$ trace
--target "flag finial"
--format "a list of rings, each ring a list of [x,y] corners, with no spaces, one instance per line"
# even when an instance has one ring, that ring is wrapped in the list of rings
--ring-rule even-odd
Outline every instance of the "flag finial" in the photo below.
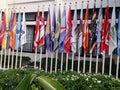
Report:
[[[82,0],[82,4],[83,3],[85,2]]]

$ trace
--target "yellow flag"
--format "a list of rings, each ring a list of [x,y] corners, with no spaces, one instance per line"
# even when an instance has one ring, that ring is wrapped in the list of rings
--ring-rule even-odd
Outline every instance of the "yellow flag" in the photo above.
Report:
[[[2,49],[6,49],[7,39],[7,33],[5,33],[3,39],[2,45]]]

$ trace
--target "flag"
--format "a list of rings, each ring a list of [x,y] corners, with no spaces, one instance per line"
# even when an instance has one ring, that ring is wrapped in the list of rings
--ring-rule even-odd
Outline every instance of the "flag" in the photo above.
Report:
[[[8,25],[7,23],[8,27],[7,25],[8,28],[8,32],[7,30],[8,33],[7,38],[7,49],[11,48],[10,47],[10,38],[12,30],[13,18],[13,12],[11,11],[11,15],[9,15],[10,13],[8,13],[8,17],[7,19]],[[9,20],[9,18],[10,18],[10,19]]]
[[[88,39],[89,35],[88,28],[88,14],[89,12],[88,8],[88,4],[87,6],[85,16],[84,22],[83,33],[83,43],[84,53],[86,53],[88,49]]]
[[[23,44],[27,43],[26,34],[26,22],[25,15],[25,11],[23,11],[22,26],[21,29],[21,39],[20,37],[21,40],[20,41],[21,45],[25,45]]]
[[[118,45],[117,50],[117,55],[120,55],[120,10],[119,13],[118,24],[117,37],[117,47]]]
[[[13,18],[12,29],[10,37],[10,46],[14,51],[15,47],[16,41],[15,42],[16,38],[16,12],[14,12]]]
[[[50,48],[51,53],[54,49],[54,36],[56,29],[56,19],[55,10],[55,6],[53,12],[52,25],[51,30],[51,34],[50,47]]]
[[[61,17],[60,4],[59,6],[57,16],[57,23],[55,24],[57,24],[54,38],[54,51],[58,49],[59,45],[58,42],[59,44],[59,37],[60,31],[60,27],[61,23],[60,25],[61,21]]]
[[[81,8],[80,21],[80,23],[78,27],[78,34],[79,32],[78,37],[78,49],[79,51],[82,46],[82,36],[83,24],[83,4],[82,2]]]
[[[46,26],[45,38],[46,44],[45,42],[46,46],[46,50],[49,51],[50,51],[50,37],[51,27],[51,23],[50,19],[51,21],[50,14],[50,8],[48,8],[48,13]]]
[[[6,30],[6,16],[5,11],[2,18],[2,26],[0,32],[0,47],[2,47],[2,43],[4,36],[4,34]]]
[[[44,37],[45,28],[44,15],[44,11],[42,11],[42,16],[41,25],[39,37],[38,43],[40,47],[43,46],[45,42]]]
[[[109,48],[109,54],[110,56],[116,47],[117,49],[117,38],[116,25],[116,21],[115,8],[115,4],[113,7],[112,15],[111,24],[110,35]]]
[[[109,39],[110,29],[109,16],[109,7],[107,5],[105,12],[105,16],[104,20],[103,29],[101,31],[102,38],[101,43],[101,53],[106,52],[104,51],[108,51],[109,47]]]
[[[65,46],[65,50],[68,54],[70,51],[70,44],[71,40],[70,42],[71,37],[72,23],[72,18],[71,7],[69,7],[68,13],[67,24],[66,35],[65,39],[65,43],[64,48]]]
[[[101,37],[102,24],[103,23],[102,20],[103,20],[102,13],[102,1],[101,3],[99,11],[98,18],[98,19],[96,31],[97,33],[96,34],[97,38],[96,43],[97,41],[97,54],[100,54],[101,53],[100,49]]]
[[[21,29],[21,12],[19,10],[18,19],[16,31],[16,48],[17,50],[20,46],[20,41]]]
[[[60,33],[58,38],[59,48],[60,52],[64,52],[65,51],[64,46],[64,42],[66,34],[66,10],[64,5],[64,9],[62,13],[62,18],[60,17],[61,18],[61,22]]]
[[[0,31],[2,27],[2,11],[0,11]]]
[[[2,44],[2,49],[6,50],[4,49],[6,49],[7,41],[7,32],[5,32],[3,37]]]
[[[96,7],[94,2],[94,6],[93,13],[91,23],[89,28],[90,32],[90,53],[94,53],[93,52],[96,46],[96,38],[97,40],[96,31]]]
[[[78,34],[77,27],[77,14],[76,5],[75,7],[73,21],[73,25],[71,35],[71,48],[72,52],[76,53],[74,52],[76,52],[76,48],[77,38],[77,32]]]
[[[38,45],[39,34],[40,26],[40,22],[39,9],[36,14],[36,23],[34,35],[34,46],[33,48],[35,51]]]

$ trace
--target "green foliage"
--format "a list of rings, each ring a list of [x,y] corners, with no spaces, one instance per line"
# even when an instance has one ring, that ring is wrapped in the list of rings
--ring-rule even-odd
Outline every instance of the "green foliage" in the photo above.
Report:
[[[53,78],[59,82],[64,86],[66,90],[120,90],[120,80],[117,80],[111,76],[98,74],[85,74],[74,72],[69,71],[67,72],[59,73],[61,72],[53,73],[55,72],[51,73],[47,73],[44,71],[39,70],[35,69],[31,69],[27,68],[25,69],[9,70],[5,70],[7,71],[0,70],[0,85],[3,89],[4,90],[14,90],[15,88],[23,78],[27,75],[33,73],[31,74],[36,74],[37,76],[35,77],[41,76],[45,76]],[[39,85],[39,81],[38,83],[36,79],[34,79],[32,84],[32,88],[36,88],[32,90],[37,90],[36,86],[37,88]],[[39,89],[41,90],[45,90],[41,87],[38,87],[43,89]]]

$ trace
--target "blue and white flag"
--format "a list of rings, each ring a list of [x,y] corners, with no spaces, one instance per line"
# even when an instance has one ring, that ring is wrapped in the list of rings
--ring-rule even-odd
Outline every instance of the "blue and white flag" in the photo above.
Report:
[[[117,50],[117,54],[120,55],[120,10],[119,13],[118,24],[117,37],[117,42],[118,40],[117,47],[118,45]]]

